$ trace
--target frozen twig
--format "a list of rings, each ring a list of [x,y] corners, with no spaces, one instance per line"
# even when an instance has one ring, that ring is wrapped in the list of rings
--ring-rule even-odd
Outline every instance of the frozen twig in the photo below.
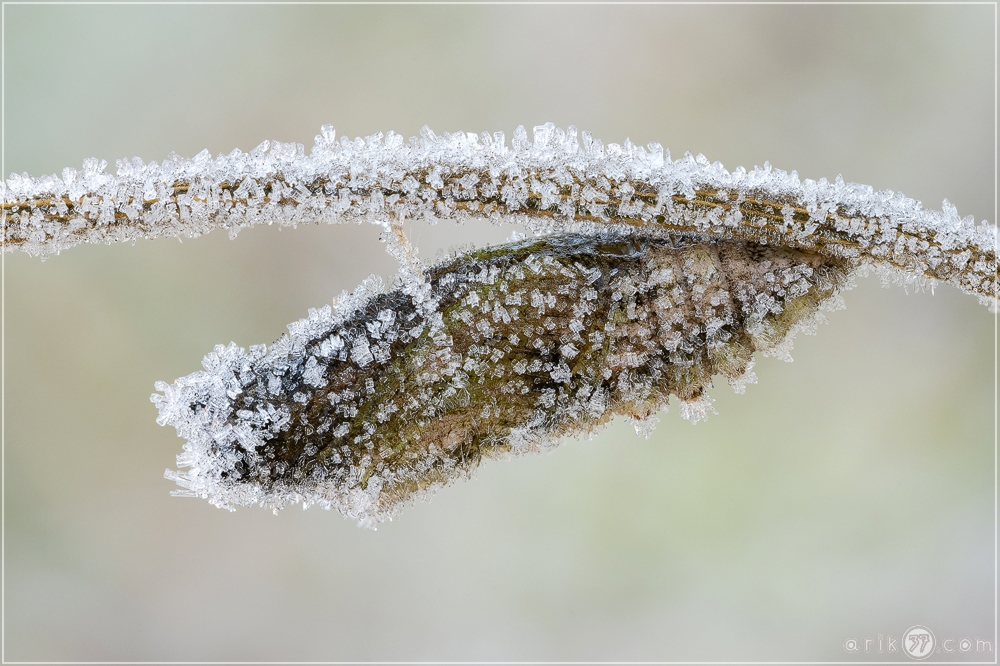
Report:
[[[383,238],[402,268],[389,292],[373,281],[297,323],[270,347],[220,346],[204,359],[204,370],[156,388],[160,423],[174,425],[187,442],[171,477],[189,494],[225,507],[255,504],[277,509],[294,502],[327,506],[369,524],[392,517],[406,502],[475,469],[480,460],[547,448],[565,434],[587,434],[616,415],[625,415],[645,434],[674,395],[684,417],[697,422],[712,408],[706,391],[721,374],[739,391],[753,378],[755,352],[786,357],[795,331],[811,328],[859,271],[873,269],[901,283],[945,281],[997,308],[996,228],[960,217],[947,200],[939,213],[901,195],[850,183],[806,180],[770,167],[730,172],[700,156],[672,161],[659,145],[607,144],[548,125],[535,128],[533,141],[518,127],[509,147],[502,135],[436,134],[427,129],[407,142],[394,133],[338,142],[326,126],[308,157],[300,144],[264,143],[252,152],[150,162],[120,161],[114,177],[95,159],[55,177],[11,176],[2,192],[5,249],[45,256],[81,243],[200,234],[261,224],[289,225],[368,220],[385,228]],[[430,267],[420,264],[402,229],[407,220],[484,218],[526,224],[539,238],[466,253]]]
[[[502,134],[435,134],[428,129],[407,142],[397,133],[336,141],[331,127],[324,127],[309,156],[301,144],[265,143],[247,154],[238,151],[212,158],[206,150],[189,160],[172,156],[161,163],[119,160],[117,176],[104,173],[105,162],[86,160],[82,172],[66,168],[61,177],[11,176],[2,193],[5,251],[20,249],[34,255],[52,254],[82,242],[103,243],[161,236],[197,236],[219,227],[236,234],[240,228],[260,224],[291,225],[366,219],[384,225],[417,219],[464,219],[477,217],[524,223],[537,230],[588,231],[611,224],[757,242],[815,252],[890,271],[904,279],[945,280],[988,304],[995,298],[997,277],[995,228],[960,216],[946,200],[942,211],[929,210],[901,194],[850,183],[806,180],[770,167],[729,172],[701,156],[672,161],[659,145],[608,144],[548,125],[535,128],[533,141],[518,127],[509,148]]]

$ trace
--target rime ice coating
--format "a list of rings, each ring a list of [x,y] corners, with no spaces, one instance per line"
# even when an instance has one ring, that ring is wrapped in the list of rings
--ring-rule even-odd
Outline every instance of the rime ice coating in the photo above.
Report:
[[[86,159],[82,172],[66,168],[61,177],[11,176],[0,192],[5,218],[3,249],[45,256],[84,242],[109,242],[161,236],[198,236],[220,226],[235,235],[242,226],[369,221],[385,227],[389,251],[402,265],[396,284],[387,294],[374,282],[297,322],[270,347],[220,346],[202,362],[205,370],[157,387],[158,423],[173,425],[186,441],[176,471],[166,472],[183,490],[223,507],[259,504],[276,510],[291,503],[320,504],[370,525],[392,517],[409,501],[474,470],[481,460],[547,448],[565,434],[586,434],[618,414],[632,419],[638,432],[647,434],[672,395],[679,399],[681,415],[696,422],[712,408],[706,393],[715,375],[723,375],[738,390],[751,381],[754,352],[786,356],[794,332],[811,327],[859,271],[873,269],[902,283],[947,281],[996,309],[996,228],[964,218],[946,201],[939,213],[899,194],[850,183],[806,180],[770,167],[729,171],[699,155],[672,161],[659,145],[609,144],[548,124],[535,128],[532,142],[519,126],[509,147],[501,134],[435,134],[427,128],[409,141],[394,133],[347,140],[325,125],[308,157],[301,145],[264,142],[251,152],[150,162],[119,160],[117,176],[105,173],[106,163]],[[401,231],[404,220],[472,219],[525,223],[540,238],[473,252],[431,267],[421,265]]]
[[[429,268],[425,275],[435,309],[424,308],[401,288],[384,294],[372,283],[297,322],[271,348],[220,346],[203,360],[204,370],[157,388],[158,423],[173,425],[187,441],[177,463],[182,471],[166,473],[185,489],[178,494],[202,497],[221,507],[258,504],[275,510],[296,502],[333,508],[368,525],[390,518],[411,500],[473,471],[482,460],[549,448],[564,434],[586,434],[619,414],[634,420],[638,432],[647,433],[673,394],[680,399],[682,415],[697,422],[712,405],[705,392],[715,375],[723,375],[739,391],[753,381],[753,353],[786,354],[793,332],[813,326],[821,306],[830,305],[852,278],[847,261],[795,250],[687,235],[563,234],[479,250]]]
[[[213,158],[206,150],[189,160],[172,155],[160,163],[120,159],[116,176],[105,173],[106,162],[86,159],[82,171],[66,168],[61,176],[10,176],[0,194],[5,214],[4,251],[19,248],[35,256],[55,253],[82,242],[104,243],[160,236],[198,236],[220,226],[235,235],[240,228],[257,224],[291,225],[366,219],[387,227],[405,220],[485,218],[523,223],[538,231],[587,231],[605,225],[624,225],[764,243],[818,252],[884,270],[902,280],[925,279],[946,281],[992,305],[997,290],[996,228],[963,217],[945,200],[942,211],[925,210],[920,203],[900,194],[837,180],[800,180],[796,174],[766,167],[730,172],[700,155],[672,161],[659,145],[605,144],[570,126],[566,131],[551,124],[535,127],[532,141],[520,126],[507,146],[503,134],[434,134],[428,127],[409,141],[394,133],[337,141],[333,127],[324,126],[308,156],[301,144],[265,142],[247,154],[238,150]]]

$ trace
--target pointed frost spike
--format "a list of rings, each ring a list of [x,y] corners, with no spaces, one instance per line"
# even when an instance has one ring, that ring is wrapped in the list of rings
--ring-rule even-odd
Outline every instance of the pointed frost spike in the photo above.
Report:
[[[530,146],[525,128],[523,125],[519,125],[515,129],[512,139],[512,146],[515,152],[518,153],[524,152],[530,149]]]
[[[96,176],[103,172],[108,162],[94,158],[88,158],[83,160],[83,171],[85,177],[91,177]],[[25,179],[30,179],[29,174],[24,174]]]
[[[565,149],[566,133],[562,128],[555,127],[554,134],[552,140],[553,147],[557,149]]]
[[[268,140],[263,140],[260,144],[250,151],[249,156],[252,158],[257,158],[261,156],[268,151],[272,143]]]
[[[617,224],[698,234],[854,257],[855,266],[901,266],[906,275],[945,281],[980,297],[990,297],[997,277],[996,247],[991,232],[982,230],[946,202],[942,211],[928,210],[900,193],[846,182],[803,179],[770,166],[727,173],[721,165],[689,154],[676,162],[651,143],[649,154],[626,141],[624,147],[603,143],[584,133],[581,144],[572,125],[565,133],[548,122],[536,128],[532,145],[522,127],[514,134],[513,153],[505,146],[503,133],[483,136],[481,145],[466,133],[448,133],[440,140],[428,129],[408,142],[394,135],[338,140],[331,127],[324,126],[308,159],[300,143],[263,142],[248,155],[236,151],[214,160],[204,152],[188,160],[172,154],[160,163],[120,159],[117,176],[105,173],[106,161],[88,159],[82,171],[64,170],[63,177],[12,175],[3,186],[7,219],[3,251],[18,249],[43,257],[83,242],[113,242],[160,236],[193,237],[221,227],[233,233],[254,223],[288,225],[357,221],[464,219],[481,216],[496,222],[526,222],[534,234],[548,234],[570,223],[592,231]],[[920,238],[919,242],[896,243],[901,236]],[[718,196],[698,197],[696,192],[716,192]],[[550,173],[536,172],[540,161]]]
[[[697,399],[689,401],[682,401],[680,405],[680,412],[682,417],[694,425],[707,419],[709,413],[718,414],[713,405],[714,400],[705,395]]]
[[[420,128],[420,136],[425,142],[429,144],[433,144],[438,141],[438,137],[430,127],[425,125]]]
[[[651,142],[647,144],[647,149],[650,156],[650,159],[654,167],[658,168],[663,166],[664,162],[664,148],[659,142]]]
[[[577,128],[573,125],[569,125],[567,128],[565,144],[567,153],[574,154],[579,151],[580,147]]]
[[[544,124],[533,128],[533,146],[535,150],[543,150],[548,147],[549,143],[553,136],[555,128],[554,123],[548,122]]]
[[[637,436],[641,437],[648,440],[653,433],[659,421],[658,417],[654,415],[650,415],[643,419],[630,419]]]

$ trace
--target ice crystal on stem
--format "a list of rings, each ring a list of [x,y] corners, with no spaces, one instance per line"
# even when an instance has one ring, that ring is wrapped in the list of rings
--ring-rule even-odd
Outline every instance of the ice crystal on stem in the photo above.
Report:
[[[188,493],[225,507],[256,504],[277,509],[295,501],[335,508],[367,524],[390,518],[408,501],[473,470],[483,457],[499,457],[547,448],[564,435],[587,432],[622,414],[647,436],[672,395],[679,399],[681,416],[695,422],[714,409],[706,391],[720,374],[739,392],[751,382],[754,352],[786,357],[795,331],[811,328],[858,271],[874,270],[901,283],[945,281],[997,308],[996,228],[961,217],[947,200],[938,212],[900,194],[845,182],[804,180],[771,167],[729,171],[699,155],[674,160],[658,145],[609,144],[548,124],[534,129],[533,141],[518,127],[509,147],[502,134],[435,134],[427,128],[409,141],[394,133],[347,140],[325,126],[308,156],[301,145],[265,142],[251,152],[151,162],[120,160],[116,176],[105,173],[106,163],[86,159],[82,173],[66,168],[61,177],[11,176],[0,193],[4,216],[3,249],[45,256],[84,242],[108,242],[160,236],[196,236],[221,226],[234,235],[242,226],[369,221],[384,227],[388,251],[400,262],[400,275],[388,293],[373,281],[295,324],[270,347],[220,346],[202,362],[205,370],[157,387],[158,422],[175,426],[187,442],[171,477]],[[538,238],[470,252],[430,267],[421,264],[401,229],[406,220],[472,219],[525,223]]]

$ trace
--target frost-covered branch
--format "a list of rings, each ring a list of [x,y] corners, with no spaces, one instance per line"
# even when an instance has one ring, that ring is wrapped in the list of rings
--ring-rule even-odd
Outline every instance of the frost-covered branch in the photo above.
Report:
[[[372,283],[301,320],[269,348],[220,346],[202,362],[205,370],[157,387],[158,422],[173,425],[187,441],[172,477],[184,491],[224,507],[257,504],[277,509],[291,503],[320,504],[371,524],[392,517],[406,502],[475,469],[480,460],[548,448],[565,434],[587,434],[616,415],[626,415],[644,433],[675,395],[683,416],[697,422],[712,408],[706,391],[719,374],[739,390],[753,378],[753,354],[787,355],[794,332],[812,326],[858,271],[871,268],[903,282],[946,281],[996,309],[997,257],[995,228],[959,217],[953,205],[934,212],[901,195],[855,184],[808,180],[771,168],[729,172],[701,156],[671,160],[658,145],[607,144],[547,125],[536,127],[532,143],[519,127],[509,148],[502,135],[434,134],[429,129],[407,143],[397,134],[338,141],[326,126],[308,157],[300,144],[264,143],[252,152],[150,163],[121,160],[116,177],[103,172],[107,164],[87,159],[82,172],[66,169],[61,177],[10,177],[2,193],[5,249],[45,256],[84,242],[108,242],[162,236],[198,236],[215,228],[238,229],[257,224],[289,225],[369,220],[386,228],[383,237],[402,268],[390,292]],[[404,221],[481,218],[526,224],[539,238],[466,253],[432,267],[421,265],[402,231]]]
[[[106,163],[87,159],[82,172],[66,168],[61,177],[10,176],[2,195],[5,214],[4,249],[45,255],[85,242],[103,243],[161,236],[198,236],[220,226],[235,234],[240,228],[257,224],[291,225],[366,219],[387,226],[414,219],[465,219],[477,217],[524,223],[537,230],[589,231],[607,225],[640,227],[762,243],[810,251],[892,271],[907,278],[947,281],[988,304],[995,297],[997,277],[995,228],[963,218],[946,201],[942,212],[924,209],[920,203],[896,193],[850,183],[805,180],[771,167],[729,172],[701,156],[672,161],[659,145],[608,144],[548,125],[535,128],[533,142],[520,127],[508,147],[502,134],[435,134],[428,129],[408,142],[395,133],[335,141],[333,129],[325,126],[308,156],[300,144],[265,143],[247,154],[237,151],[212,159],[206,150],[191,160],[172,156],[161,163],[121,160],[115,177],[104,172]]]
[[[794,331],[812,326],[822,305],[831,305],[851,278],[847,261],[818,254],[736,241],[707,241],[698,236],[599,233],[562,234],[475,251],[426,270],[432,308],[426,308],[402,289],[384,293],[370,284],[288,327],[291,332],[269,347],[220,346],[204,360],[204,370],[169,384],[160,382],[152,399],[160,411],[159,423],[173,425],[187,441],[177,463],[185,471],[167,473],[185,489],[177,494],[203,497],[222,507],[257,504],[277,509],[291,503],[319,504],[371,524],[391,517],[408,501],[474,470],[483,457],[493,458],[548,448],[565,434],[585,434],[620,414],[633,419],[639,432],[648,432],[672,394],[680,399],[682,415],[697,422],[712,405],[705,392],[715,375],[722,375],[739,391],[751,381],[754,352],[785,356]]]

